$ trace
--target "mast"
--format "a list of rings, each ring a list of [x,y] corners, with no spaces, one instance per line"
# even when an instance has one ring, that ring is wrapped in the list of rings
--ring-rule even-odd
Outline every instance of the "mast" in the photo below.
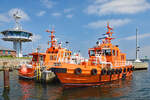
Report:
[[[21,16],[18,15],[18,11],[14,13],[13,16],[13,17],[15,21],[16,27],[13,29],[17,30],[21,30],[22,28],[20,24],[19,23],[19,19],[21,19]]]
[[[57,42],[55,38],[55,34],[54,36],[55,31],[53,27],[52,30],[52,31],[47,30],[46,32],[51,33],[51,35],[49,36],[51,39],[52,40],[48,41],[48,46],[50,42],[51,43],[51,47],[56,47],[57,46]]]
[[[112,38],[113,31],[112,33],[113,27],[112,29],[109,25],[109,23],[107,23],[107,27],[108,31],[106,32],[106,36],[107,35],[105,39],[107,42],[107,43],[111,43],[111,40],[115,38]]]
[[[138,42],[138,29],[136,27],[136,58],[135,62],[141,62],[139,58],[139,47],[140,49]]]

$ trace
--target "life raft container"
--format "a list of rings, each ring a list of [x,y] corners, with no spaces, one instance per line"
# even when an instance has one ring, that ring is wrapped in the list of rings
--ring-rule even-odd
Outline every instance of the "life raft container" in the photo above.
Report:
[[[76,68],[74,71],[74,72],[76,75],[80,75],[82,72],[81,68]]]
[[[91,75],[97,75],[97,69],[92,69],[91,71]]]

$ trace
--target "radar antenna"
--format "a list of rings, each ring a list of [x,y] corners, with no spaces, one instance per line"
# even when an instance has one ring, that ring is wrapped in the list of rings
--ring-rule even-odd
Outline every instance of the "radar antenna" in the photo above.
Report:
[[[16,11],[13,15],[13,17],[15,21],[16,27],[15,25],[15,30],[21,30],[22,28],[20,24],[19,23],[19,19],[21,19],[21,16],[18,15],[18,11]]]

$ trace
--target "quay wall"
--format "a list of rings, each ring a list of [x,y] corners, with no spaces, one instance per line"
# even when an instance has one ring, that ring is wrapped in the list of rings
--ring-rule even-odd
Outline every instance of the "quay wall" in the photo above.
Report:
[[[25,63],[29,62],[32,60],[30,59],[26,59],[12,58],[0,58],[0,70],[4,70],[3,69],[4,66],[7,67],[11,69],[18,69],[19,65]],[[4,64],[5,62],[5,66]]]

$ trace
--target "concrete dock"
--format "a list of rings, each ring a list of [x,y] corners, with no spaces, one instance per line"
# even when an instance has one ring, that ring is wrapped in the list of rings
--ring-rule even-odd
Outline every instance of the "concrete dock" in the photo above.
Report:
[[[6,67],[10,69],[18,69],[20,64],[27,63],[25,62],[29,62],[32,60],[30,59],[23,59],[13,58],[7,59],[9,58],[0,58],[0,71],[3,70],[3,65],[4,67],[3,63],[6,62],[7,62],[7,63]]]

